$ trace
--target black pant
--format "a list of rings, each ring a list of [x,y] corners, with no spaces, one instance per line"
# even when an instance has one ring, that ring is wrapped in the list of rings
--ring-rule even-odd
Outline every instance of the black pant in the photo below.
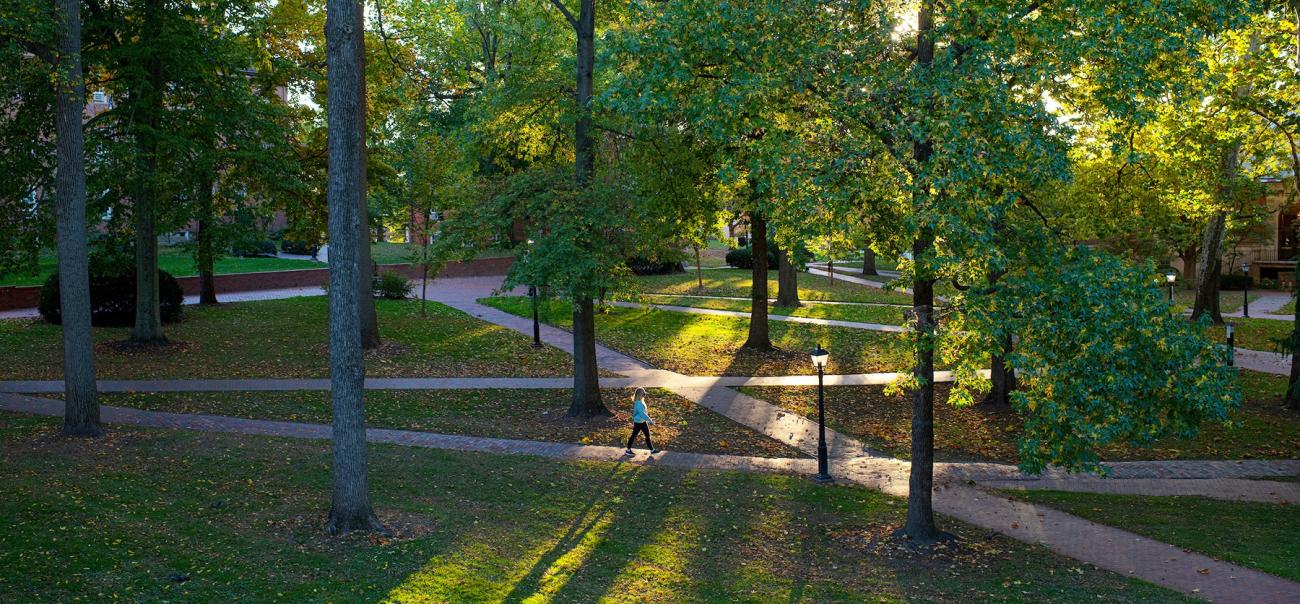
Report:
[[[654,450],[651,440],[650,432],[648,427],[648,423],[642,422],[636,422],[632,433],[627,444],[627,448],[631,449],[634,441],[639,433],[644,433],[647,446],[650,450]]]

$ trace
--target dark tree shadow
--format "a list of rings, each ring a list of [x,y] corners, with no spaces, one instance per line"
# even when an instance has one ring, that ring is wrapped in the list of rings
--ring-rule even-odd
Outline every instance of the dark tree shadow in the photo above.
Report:
[[[639,466],[629,470],[621,464],[615,464],[604,479],[590,485],[590,495],[580,511],[575,515],[566,532],[533,566],[527,574],[516,582],[509,594],[503,598],[503,602],[521,602],[540,588],[542,578],[553,565],[579,545],[591,530],[600,525],[606,516],[615,513],[613,498],[622,498],[639,481],[645,469]]]

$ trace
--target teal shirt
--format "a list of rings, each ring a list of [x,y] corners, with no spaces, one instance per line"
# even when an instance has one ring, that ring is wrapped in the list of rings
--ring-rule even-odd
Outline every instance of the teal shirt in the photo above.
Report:
[[[644,400],[634,400],[634,409],[632,419],[633,423],[648,423],[650,420]]]

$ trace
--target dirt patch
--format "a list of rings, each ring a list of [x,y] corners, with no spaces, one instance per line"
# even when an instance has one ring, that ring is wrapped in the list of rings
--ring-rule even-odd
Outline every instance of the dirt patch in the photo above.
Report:
[[[921,546],[904,537],[898,536],[898,527],[880,525],[831,532],[830,537],[838,544],[856,553],[880,559],[894,560],[933,569],[940,569],[956,566],[967,568],[986,566],[992,561],[1005,557],[1009,550],[997,535],[991,532],[978,536],[946,540],[927,546]]]
[[[380,361],[400,356],[411,352],[411,348],[404,344],[392,341],[385,341],[377,348],[364,351],[364,358],[368,361]],[[321,343],[313,347],[314,352],[326,358],[329,356],[329,350],[328,343]]]
[[[380,509],[375,512],[385,529],[385,533],[370,533],[354,532],[336,536],[326,534],[327,514],[301,514],[288,518],[269,522],[268,527],[274,538],[291,543],[307,550],[335,552],[360,546],[374,546],[383,547],[405,542],[431,535],[439,527],[433,518],[427,515],[393,509]]]
[[[109,353],[128,356],[136,356],[166,354],[178,354],[190,351],[192,347],[191,343],[179,341],[149,342],[136,342],[129,340],[102,342],[96,345],[96,352]]]
[[[612,415],[587,418],[567,416],[567,409],[548,409],[540,412],[536,416],[539,423],[557,428],[594,429],[610,429],[630,426],[630,415],[620,411],[615,411]]]

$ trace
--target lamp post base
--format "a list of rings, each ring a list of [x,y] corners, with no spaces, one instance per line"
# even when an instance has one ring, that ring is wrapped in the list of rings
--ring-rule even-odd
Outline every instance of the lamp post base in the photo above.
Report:
[[[836,480],[828,474],[817,474],[812,477],[812,479],[815,483],[822,484],[833,484]]]

